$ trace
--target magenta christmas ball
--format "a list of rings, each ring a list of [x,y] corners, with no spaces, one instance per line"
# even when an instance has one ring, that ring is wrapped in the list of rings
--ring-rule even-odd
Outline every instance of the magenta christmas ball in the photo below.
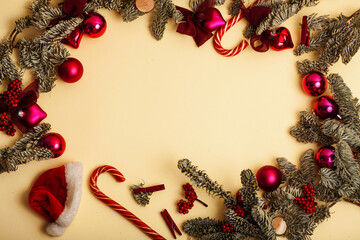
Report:
[[[323,120],[328,118],[333,119],[337,117],[339,111],[339,107],[333,98],[329,96],[322,96],[315,102],[314,109],[315,114],[321,119],[323,119]]]
[[[104,34],[107,24],[106,26],[106,21],[104,17],[97,13],[91,13],[87,15],[86,15],[84,20],[82,24],[82,31],[90,37],[95,38],[99,37]]]
[[[80,61],[74,58],[68,58],[67,60],[60,65],[59,64],[58,70],[58,74],[61,79],[66,82],[71,83],[77,82],[82,76],[83,74],[83,67]]]
[[[322,147],[324,148],[320,148],[318,152],[316,154],[315,158],[317,165],[321,168],[329,168],[333,169],[334,168],[335,154],[335,149],[332,147]]]
[[[54,158],[56,158],[60,156],[64,153],[66,147],[66,143],[64,139],[60,134],[56,133],[48,133],[42,138],[40,142],[40,146],[43,147],[50,149],[53,153],[54,154]]]
[[[267,165],[262,167],[258,170],[256,174],[256,178],[259,188],[267,192],[276,190],[279,186],[281,184],[281,180],[282,178],[281,173],[279,169],[275,167],[270,165]]]
[[[303,90],[308,94],[312,96],[318,96],[322,94],[326,91],[327,85],[327,81],[325,75],[319,72],[315,71],[313,72],[311,72],[304,76],[302,83]]]

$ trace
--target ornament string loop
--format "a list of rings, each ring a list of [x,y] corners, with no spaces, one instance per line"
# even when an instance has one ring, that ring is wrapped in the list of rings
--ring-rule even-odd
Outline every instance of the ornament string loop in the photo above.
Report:
[[[99,176],[103,173],[108,172],[114,177],[116,181],[121,182],[125,182],[125,177],[115,168],[108,165],[104,165],[94,170],[90,178],[90,186],[91,190],[95,196],[97,198],[104,203],[110,207],[124,217],[132,223],[152,239],[157,240],[165,240],[165,238],[160,235],[150,227],[137,217],[121,205],[107,196],[98,188],[97,184],[97,180]]]

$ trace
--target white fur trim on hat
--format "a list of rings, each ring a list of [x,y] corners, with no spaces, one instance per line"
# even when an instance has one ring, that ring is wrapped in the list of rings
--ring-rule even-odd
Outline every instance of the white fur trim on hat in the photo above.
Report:
[[[63,211],[55,222],[51,223],[46,227],[46,231],[49,235],[54,236],[62,236],[66,228],[70,225],[74,218],[77,212],[80,203],[82,186],[82,164],[79,162],[72,162],[65,165],[65,176],[67,187],[67,196],[65,204]]]

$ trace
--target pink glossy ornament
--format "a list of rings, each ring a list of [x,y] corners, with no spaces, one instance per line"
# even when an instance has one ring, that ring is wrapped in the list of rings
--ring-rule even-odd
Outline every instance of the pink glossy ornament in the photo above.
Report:
[[[308,94],[312,96],[318,96],[322,94],[326,91],[327,85],[327,81],[325,75],[319,72],[315,71],[313,71],[304,76],[302,83],[303,90]]]
[[[270,38],[269,36],[270,42],[270,47],[274,50],[279,51],[290,48],[293,48],[294,45],[292,41],[291,35],[288,29],[284,27],[281,27],[274,32],[270,32]]]
[[[69,83],[73,83],[77,81],[82,77],[83,73],[83,67],[80,61],[74,58],[68,58],[67,60],[60,65],[59,64],[58,70],[58,74],[62,80]]]
[[[85,16],[85,18],[81,26],[82,29],[84,33],[88,35],[90,37],[95,38],[99,37],[104,34],[107,24],[106,26],[106,21],[104,17],[97,13],[94,13],[94,12]]]
[[[61,42],[76,49],[78,48],[83,35],[83,33],[79,26],[77,26],[67,37],[61,40]]]
[[[319,150],[316,154],[315,158],[317,165],[321,168],[329,168],[334,169],[335,151],[336,150],[332,147],[323,147],[319,149]]]
[[[20,118],[21,123],[27,128],[30,129],[38,125],[41,121],[47,117],[47,113],[43,111],[39,105],[35,103],[35,104],[32,105],[24,108],[18,111],[18,115]]]
[[[220,11],[215,8],[209,8],[203,13],[202,14],[204,15],[204,19],[202,19],[203,21],[202,26],[206,29],[211,32],[216,30],[222,27],[226,24],[226,22],[223,18],[220,12]]]
[[[270,165],[267,165],[262,167],[258,170],[256,174],[256,178],[259,188],[267,192],[276,190],[279,186],[281,184],[281,180],[282,178],[281,173],[279,169],[275,167]]]
[[[328,118],[333,119],[337,117],[338,117],[339,106],[337,104],[333,99],[332,97],[328,96],[322,96],[315,102],[314,107],[314,111],[317,116],[321,119],[323,119],[323,120]]]
[[[54,158],[56,158],[60,156],[64,153],[66,147],[66,143],[64,139],[60,134],[56,133],[48,133],[42,138],[40,142],[40,146],[46,148],[50,149],[53,153],[54,154]]]

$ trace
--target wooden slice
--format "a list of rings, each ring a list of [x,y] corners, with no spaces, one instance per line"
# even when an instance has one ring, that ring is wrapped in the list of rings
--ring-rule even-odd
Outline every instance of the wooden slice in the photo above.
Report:
[[[154,4],[154,0],[135,0],[135,5],[138,10],[145,13],[150,11],[154,8],[155,2]]]

